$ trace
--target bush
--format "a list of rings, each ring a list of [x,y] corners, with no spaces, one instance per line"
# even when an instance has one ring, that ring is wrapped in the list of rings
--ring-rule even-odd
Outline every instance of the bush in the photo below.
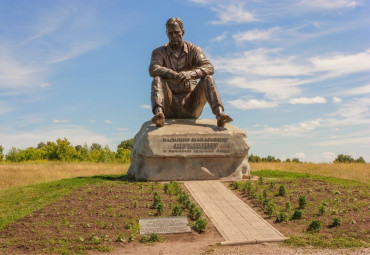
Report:
[[[234,188],[232,189],[237,190],[239,187],[239,183],[237,182],[233,182],[229,184],[229,187]]]
[[[276,222],[281,223],[279,222],[287,221],[288,217],[288,214],[285,212],[279,212],[276,218]]]
[[[320,215],[324,215],[324,214],[326,211],[326,206],[322,205],[321,205],[318,209]]]
[[[306,207],[307,203],[307,201],[306,196],[299,196],[299,207],[300,209],[304,209]]]
[[[142,236],[140,240],[141,243],[152,243],[162,241],[162,239],[159,235],[155,233],[150,233],[152,234]]]
[[[201,233],[205,231],[208,224],[208,222],[204,219],[198,218],[200,219],[197,219],[193,225],[193,229],[199,233]]]
[[[309,225],[307,230],[309,231],[316,232],[320,231],[321,227],[321,222],[318,220],[313,220]]]
[[[154,191],[153,198],[153,203],[151,207],[153,209],[157,209],[158,206],[161,202],[162,204],[161,198],[156,191],[155,193]],[[163,204],[162,205],[163,207]]]
[[[292,219],[295,220],[302,219],[304,215],[304,212],[301,210],[296,210],[293,212]]]
[[[281,185],[279,188],[279,196],[285,196],[286,194],[286,189],[284,185]]]
[[[333,217],[333,221],[331,225],[329,226],[333,227],[337,227],[341,225],[341,219],[339,217],[335,217],[334,219]]]
[[[183,212],[182,208],[178,205],[175,205],[173,208],[171,215],[174,216],[181,216]]]
[[[275,211],[275,207],[276,207],[274,203],[270,202],[269,202],[266,207],[266,211],[269,216],[272,216],[273,215]]]
[[[291,202],[289,201],[285,203],[285,210],[288,211],[291,209]]]

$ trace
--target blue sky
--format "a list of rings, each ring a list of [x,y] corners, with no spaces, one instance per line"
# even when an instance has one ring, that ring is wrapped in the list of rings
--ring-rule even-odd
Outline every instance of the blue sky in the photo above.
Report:
[[[362,0],[299,0],[295,1],[233,0],[104,0],[45,1],[41,0],[0,1],[0,144],[8,151],[13,146],[23,149],[44,142],[66,137],[75,145],[96,142],[115,150],[120,141],[132,138],[144,122],[151,118],[150,101],[151,78],[147,72],[152,50],[167,42],[165,23],[169,17],[181,17],[185,26],[184,39],[202,47],[215,67],[215,79],[224,103],[226,112],[234,118],[233,124],[247,131],[252,154],[263,156],[271,155],[282,159],[296,157],[303,161],[330,162],[341,152],[357,158],[362,155],[368,163],[370,156],[370,2]],[[214,118],[207,104],[201,118]]]

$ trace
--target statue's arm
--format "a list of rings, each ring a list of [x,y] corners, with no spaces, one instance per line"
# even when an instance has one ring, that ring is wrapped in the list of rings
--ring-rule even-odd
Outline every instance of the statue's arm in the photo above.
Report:
[[[152,53],[151,60],[149,68],[149,73],[151,77],[161,76],[162,77],[166,79],[174,79],[177,77],[178,73],[169,68],[165,67],[164,64],[164,57],[161,53],[159,49],[155,49]]]
[[[192,70],[191,77],[193,79],[197,79],[205,77],[207,75],[213,75],[214,71],[214,68],[210,61],[207,59],[201,48],[200,48],[196,46],[195,47],[193,58],[193,65],[196,67]]]

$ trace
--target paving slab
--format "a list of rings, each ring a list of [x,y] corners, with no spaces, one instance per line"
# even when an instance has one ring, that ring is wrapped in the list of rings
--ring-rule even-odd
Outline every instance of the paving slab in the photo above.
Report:
[[[276,242],[285,240],[286,238],[277,230],[261,217],[251,208],[220,182],[221,181],[189,181],[185,182],[185,186],[210,219],[225,240],[221,245],[235,245],[252,243],[271,242]]]

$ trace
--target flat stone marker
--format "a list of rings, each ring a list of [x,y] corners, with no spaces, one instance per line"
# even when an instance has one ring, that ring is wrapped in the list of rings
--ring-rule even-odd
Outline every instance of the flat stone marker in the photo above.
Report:
[[[216,227],[217,229],[225,240],[221,245],[231,245],[255,243],[268,242],[275,242],[282,241],[286,239],[282,234],[261,217],[251,208],[247,205],[219,181],[189,181],[184,183],[186,187]]]
[[[147,218],[141,219],[139,220],[140,230],[140,234],[147,234],[154,233],[161,234],[182,233],[191,232],[191,228],[190,227],[186,216],[172,216],[174,217],[152,218]]]

